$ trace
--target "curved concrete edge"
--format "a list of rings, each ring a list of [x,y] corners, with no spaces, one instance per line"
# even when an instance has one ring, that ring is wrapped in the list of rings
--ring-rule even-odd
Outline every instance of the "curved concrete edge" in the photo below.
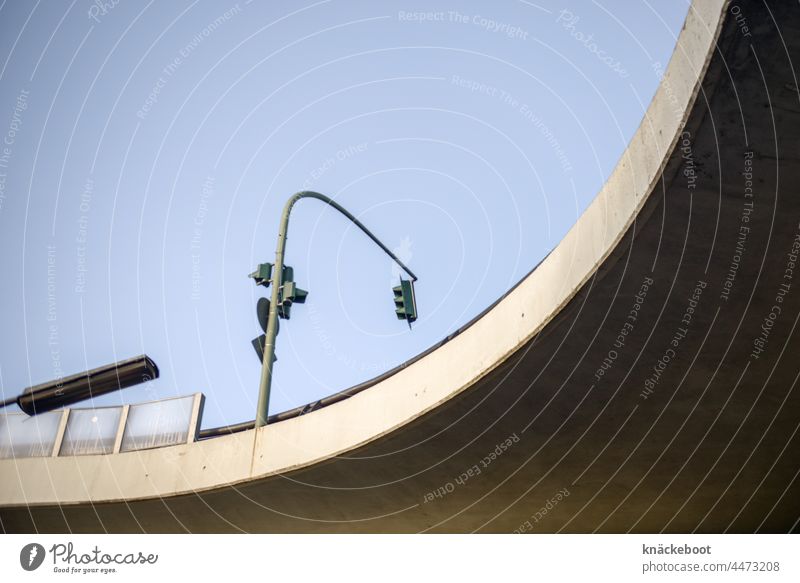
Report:
[[[592,276],[616,247],[656,187],[699,94],[724,18],[728,0],[694,0],[664,76],[634,137],[597,197],[546,260],[487,314],[457,337],[403,370],[353,397],[311,413],[253,430],[186,445],[102,456],[0,460],[0,506],[22,506],[111,502],[175,496],[216,489],[284,473],[328,460],[384,436],[438,407],[465,390],[502,363],[550,322]]]

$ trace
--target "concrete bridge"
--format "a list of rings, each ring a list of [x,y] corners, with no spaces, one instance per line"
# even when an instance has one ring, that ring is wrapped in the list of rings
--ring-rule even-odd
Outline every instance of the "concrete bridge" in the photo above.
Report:
[[[760,532],[796,532],[800,515],[800,356],[800,262],[800,100],[795,62],[800,63],[800,7],[797,2],[694,0],[660,86],[636,134],[604,187],[568,234],[541,264],[474,322],[426,354],[347,397],[303,415],[289,416],[263,427],[170,447],[105,455],[0,460],[0,521],[5,532]]]

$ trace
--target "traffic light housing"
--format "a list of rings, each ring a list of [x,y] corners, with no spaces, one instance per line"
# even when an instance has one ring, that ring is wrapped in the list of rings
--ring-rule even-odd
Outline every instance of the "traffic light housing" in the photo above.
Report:
[[[263,263],[258,265],[255,271],[247,276],[255,280],[256,285],[261,285],[267,288],[270,284],[272,275],[273,264],[269,263]]]
[[[399,320],[406,320],[410,326],[417,318],[417,312],[413,282],[409,280],[405,280],[401,277],[399,286],[393,287],[395,308],[396,315]]]
[[[279,299],[277,309],[279,318],[276,322],[276,335],[279,331],[279,323],[281,318],[286,319],[290,318],[291,307],[293,303],[305,303],[308,292],[297,287],[292,267],[284,265],[282,269],[282,282],[278,295]],[[253,347],[260,361],[263,361],[264,350],[266,341],[266,332],[268,325],[270,306],[270,299],[263,297],[258,299],[257,308],[257,316],[259,324],[264,333],[251,341]],[[274,265],[270,263],[261,263],[249,277],[253,279],[257,285],[268,287],[273,283],[273,277]],[[274,357],[273,362],[278,358]]]
[[[282,287],[279,294],[280,300],[278,308],[279,318],[290,319],[291,307],[293,303],[305,303],[308,292],[297,287],[295,280],[294,282],[293,268],[289,266],[284,266],[283,269]]]

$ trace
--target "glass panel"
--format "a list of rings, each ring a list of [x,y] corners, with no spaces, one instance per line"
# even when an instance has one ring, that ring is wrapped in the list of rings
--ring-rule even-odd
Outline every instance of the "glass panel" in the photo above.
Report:
[[[101,454],[112,453],[120,419],[121,407],[114,408],[76,409],[71,410],[59,456]]]
[[[183,397],[134,405],[130,406],[122,442],[121,451],[127,451],[165,446],[186,443],[189,435],[194,396]]]
[[[13,413],[0,415],[0,458],[42,457],[51,456],[63,411],[57,410],[30,417],[23,413]]]

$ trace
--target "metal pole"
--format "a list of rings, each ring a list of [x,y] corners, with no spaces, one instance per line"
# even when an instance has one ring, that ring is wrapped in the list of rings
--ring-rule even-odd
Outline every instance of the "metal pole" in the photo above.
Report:
[[[303,198],[315,198],[334,208],[346,217],[357,226],[395,261],[414,281],[418,279],[414,273],[365,226],[358,219],[336,202],[323,194],[311,191],[302,191],[295,194],[286,201],[281,217],[275,255],[275,262],[272,275],[272,289],[264,349],[255,424],[257,428],[266,425],[267,421],[273,368],[278,318],[278,305],[280,298],[280,289],[283,284],[283,269],[289,218],[292,208],[297,201]]]

